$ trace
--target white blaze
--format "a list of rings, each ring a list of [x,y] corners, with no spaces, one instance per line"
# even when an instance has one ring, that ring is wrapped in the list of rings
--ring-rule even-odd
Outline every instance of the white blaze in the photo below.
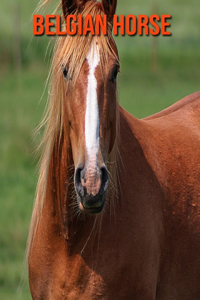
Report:
[[[85,140],[88,157],[89,161],[95,159],[97,155],[99,146],[99,112],[97,96],[97,81],[95,75],[95,70],[99,63],[99,53],[97,44],[92,42],[89,52],[87,56],[87,60],[89,65],[88,84],[87,89],[86,106],[85,123]]]

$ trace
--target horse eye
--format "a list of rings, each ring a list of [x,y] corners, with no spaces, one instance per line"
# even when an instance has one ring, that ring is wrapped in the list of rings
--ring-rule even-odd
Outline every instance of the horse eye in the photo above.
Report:
[[[65,79],[67,79],[67,75],[68,73],[66,68],[64,66],[63,71],[63,75]]]
[[[112,73],[111,81],[114,83],[115,82],[116,82],[117,75],[119,71],[119,67],[120,66],[116,65]]]

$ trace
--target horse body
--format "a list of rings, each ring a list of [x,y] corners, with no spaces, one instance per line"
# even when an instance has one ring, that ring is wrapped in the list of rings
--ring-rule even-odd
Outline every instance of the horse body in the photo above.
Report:
[[[120,190],[118,199],[114,199],[115,205],[113,216],[108,213],[103,215],[100,223],[95,224],[95,217],[89,217],[76,224],[69,224],[68,238],[64,238],[59,223],[60,216],[56,209],[53,201],[55,196],[49,195],[44,207],[43,217],[36,237],[30,264],[31,272],[30,277],[33,299],[163,299],[199,299],[199,283],[200,273],[199,268],[200,258],[198,254],[200,250],[200,225],[199,196],[199,180],[200,168],[197,163],[200,156],[198,119],[200,114],[199,105],[200,98],[193,102],[200,95],[196,93],[191,96],[191,101],[176,111],[167,113],[160,117],[156,116],[146,120],[138,120],[121,108],[120,113],[120,155],[124,158],[119,167],[119,174]],[[194,157],[194,153],[199,155]]]
[[[162,112],[141,120],[136,119],[117,104],[116,97],[116,78],[119,67],[117,50],[111,35],[111,27],[107,37],[62,37],[54,54],[53,72],[50,108],[43,141],[44,145],[37,194],[31,224],[28,246],[29,280],[31,292],[33,299],[88,299],[183,300],[199,299],[200,291],[199,283],[200,277],[200,199],[200,166],[198,162],[200,158],[200,93],[194,93]],[[74,1],[62,0],[63,16],[77,9],[76,13],[89,14],[106,14],[111,20],[116,9],[116,1],[80,1],[80,6]]]
[[[199,283],[200,273],[198,268],[200,261],[198,253],[200,248],[200,225],[199,195],[200,167],[198,163],[200,157],[199,144],[200,92],[198,92],[186,97],[170,108],[153,117],[147,118],[149,125],[154,127],[153,131],[153,135],[148,135],[146,139],[151,139],[147,146],[151,145],[146,151],[146,157],[158,179],[161,188],[165,196],[162,200],[166,203],[163,209],[164,231],[165,242],[162,250],[162,254],[160,276],[160,283],[157,292],[157,299],[198,299],[200,290]]]

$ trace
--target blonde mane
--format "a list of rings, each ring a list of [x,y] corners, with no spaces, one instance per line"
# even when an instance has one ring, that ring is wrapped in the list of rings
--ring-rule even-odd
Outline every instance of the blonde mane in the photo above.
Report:
[[[103,70],[103,65],[108,61],[108,54],[112,55],[118,61],[117,49],[112,36],[112,24],[108,23],[107,36],[101,34],[98,36],[92,36],[90,33],[86,36],[77,35],[73,36],[62,36],[57,38],[55,43],[52,62],[48,78],[50,81],[48,102],[43,120],[37,128],[37,132],[41,130],[41,128],[45,128],[44,134],[41,142],[38,148],[41,154],[40,161],[40,172],[36,192],[35,200],[30,227],[27,248],[27,255],[30,255],[31,248],[44,205],[50,161],[55,143],[61,136],[63,131],[64,117],[64,101],[66,101],[66,92],[73,87],[79,74],[80,70],[89,51],[90,45],[94,42],[98,43],[100,51],[100,63]],[[99,15],[103,18],[104,13],[101,8],[98,1],[88,1],[81,13],[83,21],[87,14],[91,15],[94,21],[96,15]],[[67,66],[67,74],[68,80],[65,80],[63,74],[63,67]],[[49,0],[45,0],[43,4],[48,4]],[[74,14],[78,15],[79,11],[75,11]]]

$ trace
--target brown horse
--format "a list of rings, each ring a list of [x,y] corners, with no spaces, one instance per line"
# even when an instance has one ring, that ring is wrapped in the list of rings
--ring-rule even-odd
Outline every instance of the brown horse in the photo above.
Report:
[[[42,144],[43,148],[40,174],[30,230],[28,248],[29,277],[32,299],[89,299],[180,300],[196,300],[200,298],[200,92],[190,95],[164,111],[142,120],[138,120],[119,106],[116,97],[116,79],[119,68],[117,49],[111,34],[112,28],[112,20],[116,7],[116,1],[72,1],[62,0],[63,15],[80,14],[84,17],[89,14],[93,17],[106,14],[108,18],[108,35],[92,36],[73,36],[61,37],[57,42],[53,60],[50,99],[47,113],[42,125],[47,124]]]

